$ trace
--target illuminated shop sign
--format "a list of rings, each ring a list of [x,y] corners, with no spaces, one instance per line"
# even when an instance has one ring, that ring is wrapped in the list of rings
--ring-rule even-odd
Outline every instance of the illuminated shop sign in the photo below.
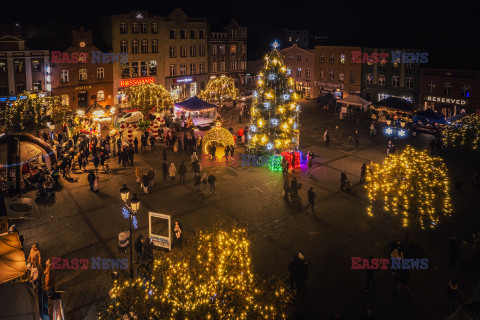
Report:
[[[188,83],[196,80],[194,79],[196,78],[190,77],[186,78],[176,79],[174,79],[173,83]]]
[[[384,100],[385,99],[389,97],[394,97],[406,100],[412,103],[413,103],[413,97],[409,96],[397,96],[383,93],[379,93],[381,94],[378,94],[378,101]]]
[[[426,101],[438,102],[450,104],[464,105],[466,104],[466,100],[458,99],[453,99],[441,97],[430,96],[426,96]]]
[[[126,87],[144,84],[150,83],[154,83],[155,82],[155,78],[153,77],[149,77],[147,78],[130,79],[122,80],[120,82],[120,86],[122,87]]]

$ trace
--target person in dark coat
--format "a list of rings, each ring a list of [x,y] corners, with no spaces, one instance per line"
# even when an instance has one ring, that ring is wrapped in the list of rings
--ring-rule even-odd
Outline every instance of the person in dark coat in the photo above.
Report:
[[[94,191],[93,186],[94,188],[94,182],[96,178],[95,174],[92,172],[94,171],[90,171],[90,172],[87,177],[88,183],[89,181],[90,189],[89,191]]]
[[[347,178],[345,171],[342,170],[341,175],[341,176],[340,180],[341,184],[340,188],[343,192],[344,190]]]
[[[365,183],[366,175],[366,170],[367,166],[364,162],[361,168],[360,183]]]
[[[164,183],[165,182],[167,181],[168,171],[168,166],[165,161],[164,161],[162,165],[163,179]]]
[[[445,288],[445,292],[447,296],[448,306],[448,310],[449,314],[453,313],[458,307],[461,303],[461,293],[460,288],[456,280],[451,280],[447,285]]]
[[[164,148],[163,151],[163,158],[164,162],[167,162],[167,157],[166,148]]]
[[[139,262],[142,256],[143,250],[143,246],[144,242],[143,235],[140,234],[136,239],[134,245],[135,251],[137,255],[137,263]]]
[[[155,139],[152,135],[150,138],[151,150],[155,150]]]
[[[208,177],[208,182],[210,186],[210,190],[211,194],[215,194],[216,192],[215,184],[216,178],[213,174],[214,173],[210,173],[210,175]]]
[[[138,140],[136,136],[133,142],[135,153],[138,154]]]
[[[311,187],[308,191],[308,204],[306,208],[307,210],[310,205],[311,207],[311,212],[313,213],[315,211],[314,206],[314,200],[316,196],[313,190],[313,187]]]
[[[185,177],[187,170],[187,169],[183,161],[182,161],[179,166],[179,170],[178,170],[180,177],[180,183],[183,183],[185,181]]]
[[[227,145],[224,150],[225,160],[226,158],[226,163],[228,163],[228,157],[230,152],[230,148],[229,145]]]
[[[364,293],[368,293],[370,284],[371,282],[375,288],[376,286],[376,282],[374,278],[374,274],[375,270],[378,271],[378,269],[366,269],[366,280],[364,289]],[[371,265],[371,260],[373,259],[373,255],[368,257],[369,265]]]
[[[230,148],[230,152],[232,159],[234,155],[234,151],[235,149],[233,145],[231,145]]]
[[[132,147],[130,146],[127,150],[128,158],[131,165],[133,165],[134,159],[134,155],[135,153]]]

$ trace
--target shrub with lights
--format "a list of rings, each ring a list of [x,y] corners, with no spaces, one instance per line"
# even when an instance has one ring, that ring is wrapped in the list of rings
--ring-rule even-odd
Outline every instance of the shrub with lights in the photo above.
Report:
[[[279,45],[274,45],[274,49],[265,56],[265,64],[260,72],[251,111],[251,119],[249,135],[249,151],[255,154],[266,154],[280,153],[287,150],[297,150],[299,145],[299,130],[298,117],[300,108],[296,101],[298,98],[293,89],[294,81],[289,75],[280,53],[276,48]]]
[[[150,111],[155,108],[158,112],[164,111],[173,106],[173,100],[170,93],[163,86],[151,83],[147,83],[149,84],[144,84],[132,86],[125,88],[124,91],[126,99],[126,103],[132,108],[136,108],[140,111],[146,116]]]
[[[474,150],[480,150],[480,116],[473,114],[464,117],[455,121],[444,128],[443,132],[444,142],[446,147],[454,148],[463,147],[468,148]]]
[[[235,86],[234,80],[231,78],[224,75],[220,75],[222,76],[210,79],[206,87],[205,91],[202,91],[201,96],[204,99],[208,101],[220,101],[221,105],[225,101],[231,100],[235,100],[238,95],[238,90]]]
[[[453,210],[451,202],[449,187],[450,183],[446,166],[442,158],[432,156],[425,150],[419,151],[408,145],[401,153],[389,155],[382,163],[373,163],[368,166],[366,174],[366,187],[370,204],[367,210],[368,215],[372,216],[378,212],[386,212],[400,217],[404,228],[408,226],[410,222],[417,223],[422,229],[435,227],[442,218],[450,216]]]
[[[139,279],[122,281],[116,280],[110,292],[110,304],[99,314],[98,319],[253,319],[287,319],[292,303],[292,294],[283,282],[275,278],[262,281],[254,274],[251,262],[250,243],[247,239],[245,230],[236,228],[230,231],[218,230],[210,232],[199,232],[191,243],[172,253],[163,253],[155,262],[151,280]]]

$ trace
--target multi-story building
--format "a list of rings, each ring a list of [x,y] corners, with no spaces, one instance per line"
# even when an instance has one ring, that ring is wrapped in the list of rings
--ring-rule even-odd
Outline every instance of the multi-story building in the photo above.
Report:
[[[315,56],[315,87],[314,96],[323,95],[329,93],[333,94],[336,98],[344,98],[350,95],[360,95],[361,91],[361,64],[353,63],[352,56],[352,52],[357,52],[361,51],[361,47],[343,46],[331,46],[317,45],[314,50]]]
[[[432,108],[448,117],[455,115],[463,110],[469,113],[476,113],[480,115],[480,71],[476,70],[435,69],[433,68],[422,68],[420,71],[419,102],[424,109]]]
[[[27,40],[37,35],[38,33],[38,29],[36,26],[32,25],[28,25],[16,23],[11,23],[13,24],[8,24],[0,25],[0,37],[8,35],[11,36],[24,40]]]
[[[104,21],[104,38],[107,45],[115,52],[128,53],[128,62],[114,63],[113,72],[115,103],[122,101],[122,89],[127,86],[142,83],[153,83],[160,84],[170,91],[176,100],[181,100],[195,95],[205,88],[208,79],[207,72],[207,20],[200,18],[190,18],[182,10],[177,8],[167,17],[152,15],[147,12],[132,12],[125,14],[109,16]]]
[[[49,52],[48,50],[30,50],[26,48],[24,40],[10,36],[5,36],[0,38],[0,97],[6,98],[6,97],[20,94],[25,91],[48,92],[51,90],[51,82]]]
[[[290,47],[280,50],[280,52],[287,67],[287,71],[294,80],[296,92],[303,98],[312,98],[314,95],[314,83],[315,75],[314,71],[315,59],[315,54],[311,51],[300,48],[297,44],[294,44]]]
[[[73,109],[77,107],[86,107],[96,101],[101,105],[113,105],[114,100],[113,85],[113,67],[110,59],[108,63],[104,57],[105,53],[100,53],[100,50],[92,43],[92,32],[82,29],[72,31],[72,45],[63,52],[52,51],[51,67],[52,81],[52,95],[60,96],[63,104],[69,106]],[[105,63],[101,63],[103,57]]]
[[[284,35],[284,39],[287,46],[291,46],[295,44],[299,47],[303,49],[308,49],[309,47],[309,31],[307,30],[301,30],[283,29]]]
[[[208,57],[209,73],[210,79],[220,75],[226,75],[234,79],[236,86],[242,94],[245,92],[245,80],[247,65],[247,28],[238,24],[235,20],[232,20],[228,26],[222,28],[222,30],[218,32],[209,31],[208,42]]]
[[[392,96],[404,99],[418,106],[419,73],[420,67],[420,62],[403,63],[400,59],[393,61],[393,57],[392,52],[402,53],[421,53],[417,49],[397,49],[375,48],[362,48],[362,54],[365,53],[372,57],[373,52],[380,56],[383,53],[388,54],[388,58],[384,59],[380,59],[378,63],[374,63],[370,60],[364,63],[360,63],[361,67],[362,97],[373,103],[380,101],[390,96]]]

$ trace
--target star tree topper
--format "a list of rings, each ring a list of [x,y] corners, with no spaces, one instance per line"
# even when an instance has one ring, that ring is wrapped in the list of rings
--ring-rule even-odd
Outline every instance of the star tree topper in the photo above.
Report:
[[[280,45],[276,39],[271,45],[274,50],[275,48],[275,50],[280,47]]]

